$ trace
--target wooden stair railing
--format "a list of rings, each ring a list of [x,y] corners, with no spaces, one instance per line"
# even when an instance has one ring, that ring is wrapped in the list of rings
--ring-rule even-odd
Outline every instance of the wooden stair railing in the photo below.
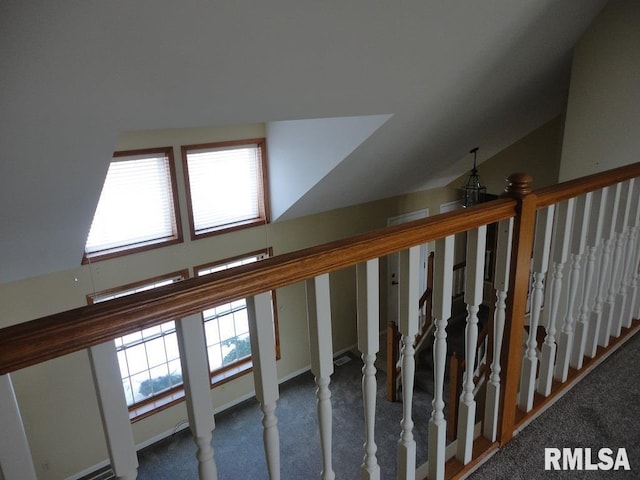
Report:
[[[388,322],[387,328],[386,355],[386,399],[393,402],[398,401],[398,395],[400,387],[400,377],[401,369],[399,344],[400,338],[395,322]],[[421,313],[421,322],[419,331],[415,338],[414,344],[417,355],[425,343],[433,332],[432,300],[433,290],[433,272],[434,252],[431,252],[427,259],[427,269],[426,288],[419,301],[419,311],[425,313]],[[464,269],[467,264],[463,261],[454,265],[454,300],[462,297],[463,291],[460,287],[460,281],[464,282]]]
[[[449,441],[454,441],[457,435],[458,423],[458,400],[462,391],[463,374],[466,366],[464,356],[455,351],[449,356],[449,381],[447,427],[447,437]],[[474,383],[479,386],[488,375],[489,371],[487,363],[488,354],[487,350],[489,337],[489,321],[483,327],[478,336],[476,347],[478,353],[483,352],[483,355],[476,355],[476,368],[474,378]]]
[[[423,476],[428,469],[430,479],[456,478],[471,469],[484,455],[512,439],[516,430],[552,401],[640,327],[636,320],[640,304],[637,272],[640,189],[633,181],[640,176],[640,162],[533,192],[529,189],[530,176],[511,175],[506,197],[459,211],[446,213],[271,258],[251,264],[94,305],[90,305],[0,329],[0,386],[8,384],[0,401],[12,403],[9,373],[73,352],[105,344],[114,338],[176,318],[182,325],[184,347],[198,345],[185,386],[189,417],[196,425],[203,418],[202,428],[192,428],[199,448],[200,472],[214,468],[209,436],[212,419],[208,375],[200,375],[207,385],[197,399],[188,383],[202,368],[206,354],[203,341],[186,342],[191,335],[201,338],[202,328],[188,328],[189,317],[207,308],[243,298],[264,299],[255,307],[254,329],[267,333],[251,345],[254,365],[264,382],[255,384],[264,415],[265,438],[271,438],[267,456],[277,457],[274,410],[279,388],[271,379],[276,371],[271,328],[257,329],[271,324],[269,303],[264,292],[306,281],[312,369],[316,378],[323,465],[327,476],[331,478],[331,423],[330,378],[333,371],[329,273],[349,267],[366,265],[366,275],[357,274],[359,310],[358,339],[366,377],[365,405],[368,442],[365,478],[375,478],[376,465],[372,431],[375,419],[375,356],[378,346],[375,333],[379,325],[378,258],[400,251],[407,281],[402,283],[407,300],[400,317],[403,356],[403,416],[398,455],[402,479]],[[582,367],[563,368],[542,362],[545,372],[554,376],[550,391],[537,391],[533,409],[523,414],[517,403],[523,356],[525,318],[537,211],[609,187],[616,200],[605,213],[608,247],[615,243],[608,277],[617,279],[597,288],[607,293],[602,310],[590,312],[602,317],[603,334],[595,337],[593,357],[587,352]],[[443,383],[447,349],[446,330],[451,311],[454,235],[468,231],[472,233],[474,260],[468,262],[465,301],[468,305],[467,344],[477,343],[478,306],[481,302],[482,248],[487,224],[509,224],[509,244],[496,279],[497,300],[493,326],[490,381],[486,385],[495,393],[492,398],[494,433],[484,439],[474,439],[476,402],[473,397],[475,364],[472,349],[466,349],[467,377],[463,390],[465,401],[460,403],[461,414],[456,459],[447,459]],[[433,277],[434,355],[434,407],[429,424],[429,463],[416,468],[411,406],[414,363],[413,339],[418,332],[417,260],[420,245],[433,241],[436,246]],[[585,247],[562,239],[552,260],[554,277],[549,287],[554,294],[546,311],[551,311],[542,351],[544,359],[552,359],[557,346],[560,358],[568,358],[575,321],[570,315],[557,319],[555,310],[561,297],[562,266],[570,260],[571,272],[567,281],[571,299],[580,278],[578,264]],[[556,224],[571,218],[572,207],[564,205]],[[561,331],[558,347],[554,335],[555,321]],[[2,408],[0,415],[11,415],[10,409]],[[213,478],[213,472],[201,478]]]

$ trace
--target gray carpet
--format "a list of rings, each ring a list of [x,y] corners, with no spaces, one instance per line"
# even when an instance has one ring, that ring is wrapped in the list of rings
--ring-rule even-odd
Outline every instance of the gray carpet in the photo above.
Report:
[[[318,478],[322,468],[320,442],[317,424],[315,385],[312,375],[308,373],[282,385],[276,412],[280,437],[282,479],[297,479]],[[268,479],[262,441],[262,415],[255,400],[251,400],[216,416],[213,444],[219,479]],[[351,355],[351,361],[342,366],[337,366],[331,380],[333,415],[333,467],[337,478],[352,479],[359,478],[359,470],[363,459],[364,421],[360,383],[362,363],[359,358]],[[186,430],[139,452],[140,465],[138,478],[142,480],[183,479],[197,479],[196,450],[190,432]],[[376,436],[378,462],[381,467],[381,478],[396,478],[396,455],[402,415],[402,403],[390,403],[384,399],[384,374],[379,371],[376,419]],[[431,410],[431,394],[419,390],[414,397],[413,407],[414,433],[417,444],[418,465],[427,460],[427,425]]]
[[[640,479],[640,335],[635,335],[620,349],[613,354],[526,428],[468,478],[472,480],[495,479],[523,480],[536,479]],[[593,452],[606,447],[615,450],[625,447],[632,471],[544,471],[544,448],[591,448]]]
[[[515,479],[640,478],[640,335],[637,335],[557,402],[470,476],[471,480],[492,479]],[[309,372],[281,386],[277,412],[279,423],[282,479],[317,479],[322,468],[315,405],[315,384]],[[220,479],[267,479],[262,442],[261,412],[253,399],[216,416],[213,444]],[[352,360],[343,366],[337,367],[331,383],[333,410],[333,466],[337,479],[357,479],[363,456],[364,425],[360,384],[362,362],[353,355]],[[189,432],[185,430],[140,452],[139,480],[197,479],[195,446]],[[544,472],[544,447],[589,447],[596,451],[601,447],[626,448],[632,472],[569,472]],[[384,398],[384,374],[379,371],[376,425],[377,453],[383,480],[396,478],[396,447],[400,432],[402,404],[387,402]],[[413,409],[418,456],[418,465],[427,460],[427,427],[432,398],[426,387],[415,393]]]

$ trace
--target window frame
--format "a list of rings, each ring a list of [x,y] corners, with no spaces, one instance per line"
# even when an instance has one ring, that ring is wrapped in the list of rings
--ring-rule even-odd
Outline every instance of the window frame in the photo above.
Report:
[[[214,370],[209,369],[211,388],[221,385],[253,371],[252,357],[250,355]],[[201,276],[197,273],[201,270],[223,265],[254,256],[264,255],[268,258],[273,256],[273,250],[271,246],[270,248],[255,251],[204,264],[193,266],[194,278],[204,277],[211,274],[206,274]],[[276,291],[271,289],[271,299],[272,305],[276,361],[281,359],[279,331],[279,325],[277,311],[277,304]],[[204,318],[204,312],[202,312],[203,328],[206,321]]]
[[[82,265],[154,249],[176,244],[183,242],[183,233],[177,185],[177,180],[174,150],[172,146],[166,147],[159,147],[118,151],[114,152],[112,156],[112,160],[118,158],[162,154],[167,159],[170,178],[171,196],[174,214],[173,223],[174,234],[172,236],[159,238],[105,249],[90,253],[85,251],[82,258]]]
[[[181,402],[185,398],[184,387],[184,383],[180,383],[140,401],[127,406],[130,420],[135,422],[151,415],[152,414],[168,408]],[[166,280],[174,279],[178,282],[189,278],[189,269],[183,269],[177,271],[161,275],[92,293],[86,295],[87,304],[91,305],[102,302],[95,302],[100,297],[109,296],[148,285]],[[115,338],[113,341],[115,346]]]
[[[187,145],[181,146],[183,172],[186,195],[188,219],[191,240],[209,237],[270,223],[269,205],[266,142],[266,138],[251,138],[238,140]],[[195,226],[188,163],[188,153],[195,150],[221,149],[254,144],[259,152],[258,171],[258,214],[257,218],[207,228],[200,231],[195,231]]]

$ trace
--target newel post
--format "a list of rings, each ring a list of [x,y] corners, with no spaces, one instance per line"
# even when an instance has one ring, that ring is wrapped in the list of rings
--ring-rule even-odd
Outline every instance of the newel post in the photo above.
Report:
[[[498,441],[502,444],[507,443],[513,437],[518,396],[520,370],[522,359],[522,351],[524,336],[524,324],[530,272],[530,265],[534,235],[536,208],[537,203],[535,194],[531,193],[530,185],[532,180],[532,176],[522,173],[516,173],[508,177],[508,185],[505,189],[504,196],[514,198],[518,201],[516,217],[514,219],[509,279],[509,293],[506,303],[506,320],[504,328],[504,344],[501,354],[502,371],[504,376],[502,382],[502,414],[500,419],[499,436]]]

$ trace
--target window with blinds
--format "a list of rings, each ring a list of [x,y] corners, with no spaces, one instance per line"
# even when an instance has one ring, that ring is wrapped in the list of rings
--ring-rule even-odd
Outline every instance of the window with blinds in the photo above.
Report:
[[[162,246],[182,240],[177,205],[175,183],[175,169],[173,159],[172,147],[156,149],[116,152],[109,167],[85,247],[85,257],[90,260],[108,258],[125,253]]]
[[[264,139],[183,146],[182,151],[189,211],[189,217],[192,238],[226,232],[232,229],[248,227],[268,222],[264,187],[265,157]]]

